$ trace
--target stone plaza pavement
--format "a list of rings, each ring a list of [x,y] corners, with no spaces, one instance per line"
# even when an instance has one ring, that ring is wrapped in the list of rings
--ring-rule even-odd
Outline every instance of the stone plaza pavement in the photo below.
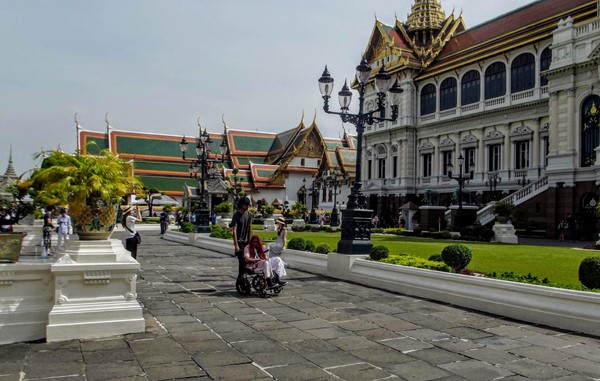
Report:
[[[94,340],[77,340],[55,343],[25,343],[0,346],[0,381],[49,379],[70,381],[195,379],[202,380],[368,380],[581,380],[600,379],[600,337],[591,337],[532,325],[416,298],[396,294],[289,269],[287,279],[289,283],[280,295],[263,298],[253,295],[242,298],[236,294],[234,284],[238,263],[232,257],[160,239],[156,231],[142,231],[143,242],[138,257],[142,267],[138,282],[138,298],[144,309],[147,332]]]

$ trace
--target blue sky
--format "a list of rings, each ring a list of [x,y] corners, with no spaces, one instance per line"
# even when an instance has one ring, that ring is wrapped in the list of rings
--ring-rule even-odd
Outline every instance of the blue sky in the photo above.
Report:
[[[0,174],[6,170],[9,146],[13,147],[14,166],[19,174],[33,167],[32,153],[59,147],[66,151],[74,151],[76,143],[73,117],[76,112],[83,128],[99,131],[105,131],[105,112],[114,129],[188,135],[197,135],[197,118],[211,132],[222,132],[221,115],[231,128],[277,132],[297,126],[304,111],[306,123],[311,122],[316,110],[317,122],[325,137],[338,137],[343,127],[338,117],[323,112],[317,81],[326,63],[336,81],[336,93],[345,78],[351,79],[371,33],[376,15],[380,21],[392,25],[395,19],[406,20],[413,0],[175,0],[104,0],[0,0],[0,46],[4,47],[0,66]],[[462,12],[467,26],[471,27],[531,2],[527,0],[480,1],[466,0],[441,0],[446,15]],[[353,125],[347,128],[353,134]]]

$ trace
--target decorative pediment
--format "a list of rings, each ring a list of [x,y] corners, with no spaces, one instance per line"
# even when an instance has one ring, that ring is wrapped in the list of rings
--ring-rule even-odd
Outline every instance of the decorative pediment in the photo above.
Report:
[[[484,140],[492,140],[497,139],[501,139],[505,136],[502,133],[497,130],[492,130],[485,136]]]
[[[429,141],[423,141],[419,147],[419,150],[432,150],[435,148],[433,144]]]
[[[461,140],[462,143],[473,143],[478,142],[478,138],[472,134],[466,134]]]
[[[207,183],[207,192],[210,194],[227,194],[227,186],[225,182],[221,179],[209,179]]]
[[[455,144],[455,142],[450,138],[448,137],[444,139],[440,142],[440,147],[454,146]]]
[[[511,133],[511,136],[516,136],[527,135],[532,134],[532,130],[528,127],[526,125],[522,124],[513,129]]]

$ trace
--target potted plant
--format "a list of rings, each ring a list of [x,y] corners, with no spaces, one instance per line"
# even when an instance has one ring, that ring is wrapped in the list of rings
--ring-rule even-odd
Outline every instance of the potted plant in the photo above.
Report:
[[[223,218],[226,218],[231,217],[231,214],[233,210],[233,204],[227,201],[224,201],[214,207],[213,210],[216,213],[220,213]]]
[[[498,222],[503,223],[507,223],[512,217],[514,212],[515,206],[510,203],[501,201],[494,204],[492,211],[497,217]]]
[[[25,186],[30,187],[32,196],[36,202],[45,205],[60,205],[68,204],[74,230],[81,240],[90,240],[105,239],[109,237],[115,225],[118,206],[125,195],[130,194],[141,187],[141,182],[133,176],[131,164],[113,154],[108,150],[103,150],[97,155],[82,154],[78,152],[74,154],[65,153],[59,150],[47,152],[41,168],[33,172],[31,178],[25,182]]]
[[[271,217],[275,211],[276,210],[275,206],[271,205],[264,205],[262,210],[263,210],[264,215],[267,217]]]

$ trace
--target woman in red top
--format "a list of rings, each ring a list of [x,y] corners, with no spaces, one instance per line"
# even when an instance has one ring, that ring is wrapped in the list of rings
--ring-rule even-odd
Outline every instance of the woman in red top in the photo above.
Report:
[[[279,275],[285,275],[285,270],[283,261],[279,257],[271,258],[269,259],[266,255],[261,241],[259,237],[254,234],[250,239],[249,243],[244,250],[244,259],[246,268],[255,269],[260,269],[263,273],[267,281],[269,287],[273,286],[272,278],[275,278],[275,283],[282,285],[286,284],[288,282],[283,282],[279,280]]]

